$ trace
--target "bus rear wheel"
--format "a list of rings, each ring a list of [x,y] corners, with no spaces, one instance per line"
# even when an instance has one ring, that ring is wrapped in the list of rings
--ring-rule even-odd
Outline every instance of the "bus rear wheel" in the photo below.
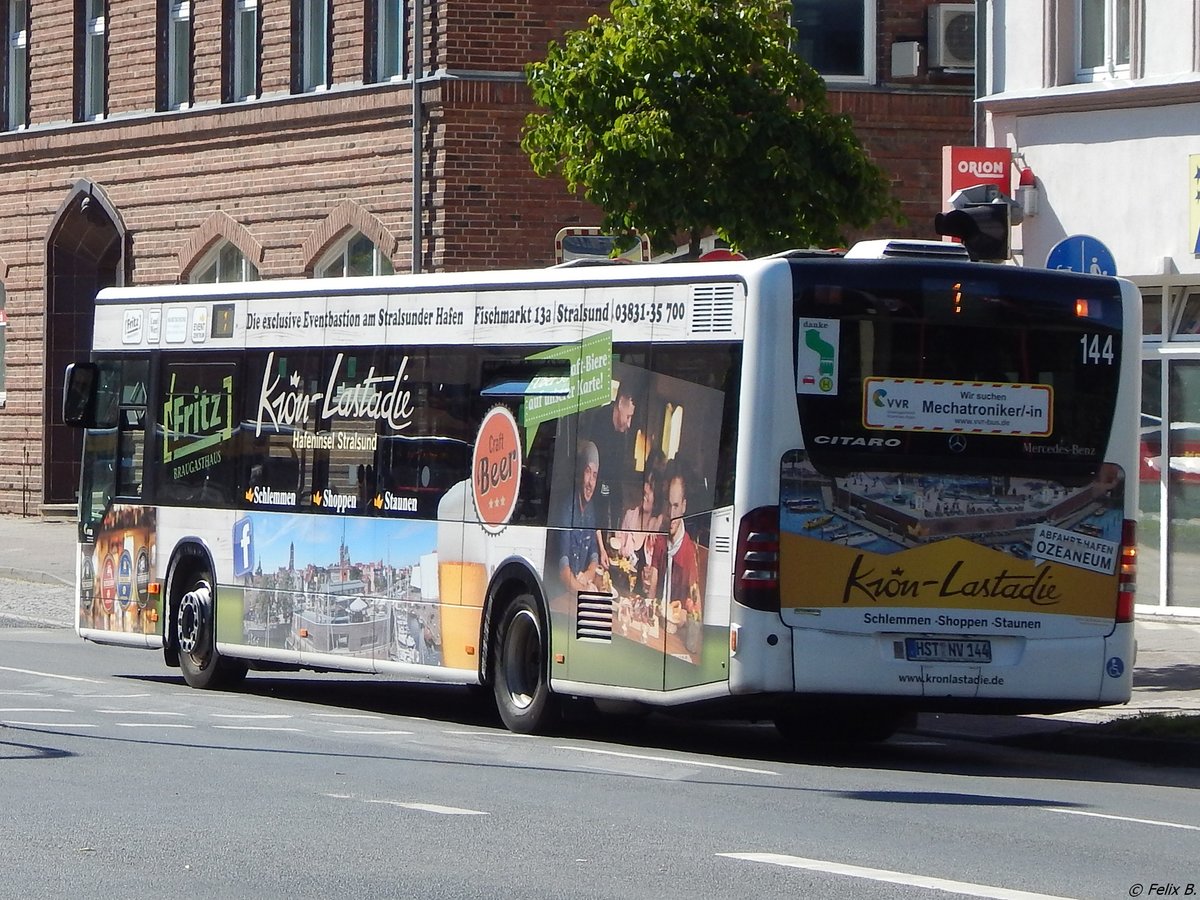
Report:
[[[548,686],[547,654],[539,610],[534,597],[527,594],[518,597],[504,609],[496,635],[493,689],[497,709],[505,726],[513,732],[526,734],[544,732],[555,718],[556,704]]]
[[[195,689],[218,690],[235,687],[243,681],[247,673],[247,666],[240,661],[219,655],[215,640],[215,612],[210,578],[205,574],[193,578],[187,591],[181,596],[175,618],[179,663],[186,683]]]

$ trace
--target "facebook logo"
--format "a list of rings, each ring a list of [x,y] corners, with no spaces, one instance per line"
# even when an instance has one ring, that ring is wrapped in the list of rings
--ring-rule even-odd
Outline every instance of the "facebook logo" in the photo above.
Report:
[[[234,572],[235,576],[243,576],[251,574],[254,567],[253,529],[251,519],[247,517],[241,519],[234,523],[233,530],[233,550]]]

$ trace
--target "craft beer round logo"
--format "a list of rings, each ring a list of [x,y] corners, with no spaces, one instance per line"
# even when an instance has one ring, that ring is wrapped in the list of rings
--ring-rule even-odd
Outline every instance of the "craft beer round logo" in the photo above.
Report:
[[[133,591],[133,560],[129,551],[124,549],[119,558],[117,576],[117,600],[123,610],[127,608],[132,599]]]
[[[499,532],[510,519],[516,503],[520,485],[521,463],[521,446],[517,421],[505,406],[493,407],[485,416],[475,442],[472,465],[472,495],[478,515],[485,529],[493,533]]]
[[[150,563],[148,553],[144,547],[138,551],[135,568],[134,587],[137,606],[144,609],[149,605]]]
[[[101,572],[101,597],[104,609],[108,613],[113,612],[117,586],[116,572],[117,566],[112,554],[107,554],[104,560]]]

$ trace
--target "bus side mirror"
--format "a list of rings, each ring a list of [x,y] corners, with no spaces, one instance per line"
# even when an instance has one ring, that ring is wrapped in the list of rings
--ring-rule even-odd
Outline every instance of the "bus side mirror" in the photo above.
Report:
[[[73,363],[67,366],[64,389],[62,414],[64,423],[74,427],[93,428],[97,426],[96,417],[96,400],[99,377],[98,367],[92,363]]]

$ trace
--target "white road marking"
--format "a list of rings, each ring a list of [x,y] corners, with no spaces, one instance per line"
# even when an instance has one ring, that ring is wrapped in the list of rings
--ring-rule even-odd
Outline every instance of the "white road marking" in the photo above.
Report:
[[[470,815],[477,816],[490,815],[489,812],[462,808],[415,802],[408,802],[395,800],[363,798],[358,802],[387,805],[419,811],[428,812],[444,815]],[[326,793],[322,795],[330,799],[351,800],[359,799],[352,794]]]
[[[365,729],[335,729],[331,732],[335,734],[352,735],[412,735],[414,732],[402,730],[387,730]]]
[[[64,713],[73,712],[73,710],[62,708],[45,708],[23,707],[13,707],[11,708],[0,708],[0,713]]]
[[[212,718],[229,719],[258,720],[272,720],[289,719],[293,717],[289,714],[227,714],[211,713]]]
[[[5,671],[41,677],[52,678],[70,681],[102,684],[103,681],[96,679],[42,672],[33,670],[0,666],[0,671]]]
[[[333,713],[315,713],[312,717],[317,718],[344,719],[366,719],[377,720],[383,718],[382,716],[369,714]]]
[[[992,900],[1070,900],[1070,898],[926,876],[917,874],[870,868],[827,861],[772,853],[718,853],[722,857],[776,865],[876,881],[924,888]]]
[[[452,807],[433,804],[374,799],[369,799],[362,802],[377,804],[390,805],[408,809],[444,815],[467,816],[484,816],[490,814],[484,811]]]
[[[0,720],[0,724],[11,726],[37,727],[51,729],[63,729],[96,728],[96,724],[78,723],[46,722],[25,721],[17,720]]]
[[[725,764],[698,761],[690,759],[628,753],[576,746],[558,745],[555,749],[569,750],[577,752],[611,756],[623,758],[659,762],[680,765],[735,771],[754,774],[779,775],[775,771]]]
[[[185,713],[171,711],[138,710],[116,709],[97,709],[96,713],[118,715],[153,716],[184,717]]]
[[[475,729],[473,730],[442,730],[443,734],[459,736],[468,736],[513,739],[526,740],[536,738],[536,735],[524,734],[502,731],[492,731],[481,729]]]
[[[1119,821],[1180,829],[1185,830],[1200,831],[1200,826],[1157,820],[1146,819],[1063,808],[1046,807],[1046,811],[1051,812]]]
[[[127,723],[123,722],[117,723],[118,727],[135,728],[183,729],[191,729],[197,727],[190,724],[155,722]]]
[[[284,732],[290,732],[301,733],[303,729],[291,727],[265,726],[257,726],[247,725],[243,726],[235,725],[213,725],[215,729],[249,731]]]
[[[49,692],[28,691],[6,690],[0,690],[0,696],[50,696]]]
[[[94,700],[105,699],[119,699],[123,700],[145,698],[151,695],[148,693],[122,694],[81,694],[77,693],[76,696],[82,699]]]

